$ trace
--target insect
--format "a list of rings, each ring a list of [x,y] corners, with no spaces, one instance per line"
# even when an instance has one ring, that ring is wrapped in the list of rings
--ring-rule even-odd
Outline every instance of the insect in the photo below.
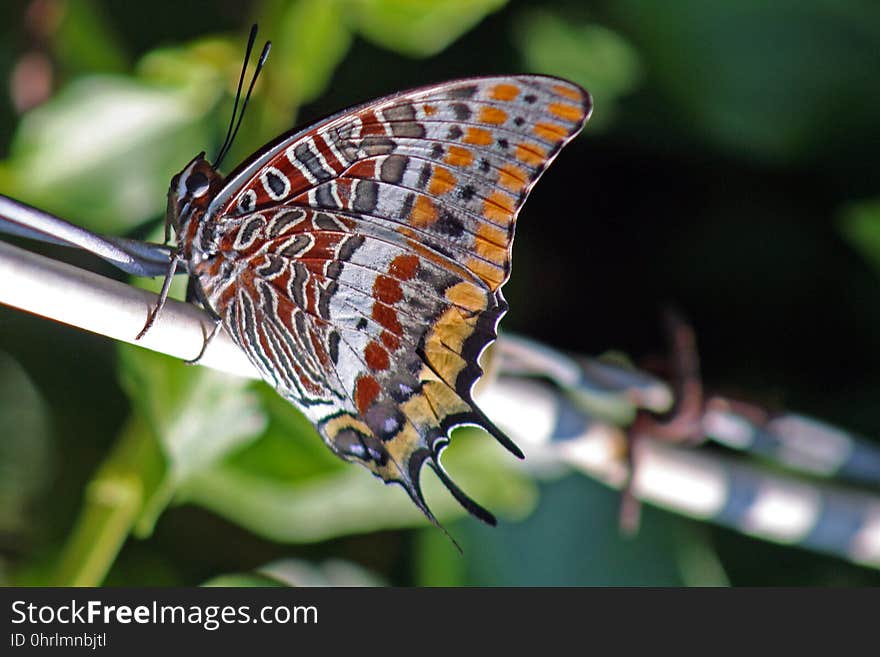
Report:
[[[213,166],[200,153],[170,183],[165,237],[173,227],[177,240],[164,290],[143,331],[152,324],[165,298],[171,274],[181,262],[190,276],[191,300],[198,300],[244,351],[264,379],[311,420],[330,449],[345,460],[360,463],[385,482],[401,484],[421,511],[436,524],[420,488],[420,470],[427,463],[466,510],[491,525],[495,517],[465,494],[446,473],[438,459],[453,426],[481,426],[520,459],[523,452],[475,406],[470,390],[482,373],[478,357],[496,337],[496,326],[508,308],[500,289],[509,276],[515,219],[532,186],[563,146],[581,130],[592,109],[588,93],[570,82],[545,76],[523,75],[457,79],[390,95],[341,112],[300,131],[285,134],[260,149],[225,178],[217,170],[236,133],[253,86],[269,51],[266,43],[234,130],[238,96],[226,140]],[[239,94],[255,37],[253,29],[239,84]]]

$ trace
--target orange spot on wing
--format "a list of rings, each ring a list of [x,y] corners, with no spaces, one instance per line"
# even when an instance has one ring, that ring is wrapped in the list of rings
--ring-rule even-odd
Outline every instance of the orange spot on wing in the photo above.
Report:
[[[416,200],[409,215],[411,222],[418,227],[426,227],[431,225],[437,220],[438,216],[437,209],[431,199],[423,195],[419,195]]]
[[[372,376],[361,375],[357,380],[355,387],[355,403],[360,413],[364,414],[379,394],[381,390],[380,384]]]
[[[395,351],[399,348],[400,342],[399,338],[391,332],[387,331],[383,331],[381,335],[381,341],[389,351]]]
[[[430,407],[438,412],[441,420],[445,416],[469,410],[467,404],[447,385],[438,381],[426,381],[423,385],[422,389],[423,393],[430,401]]]
[[[375,115],[372,114],[368,117],[364,117],[360,132],[361,136],[385,136],[385,124],[376,120]]]
[[[515,210],[514,200],[510,196],[503,192],[495,190],[483,203],[483,216],[497,224],[506,225],[511,221]]]
[[[445,158],[445,162],[456,167],[466,167],[472,165],[474,158],[473,153],[468,149],[458,146],[450,146]]]
[[[547,108],[550,113],[565,120],[573,122],[580,121],[583,117],[584,113],[580,107],[564,103],[550,103]]]
[[[509,101],[515,99],[519,93],[519,89],[517,86],[510,84],[499,84],[494,87],[491,92],[491,97],[494,99],[504,101]]]
[[[504,277],[503,270],[481,259],[472,257],[468,259],[467,264],[468,268],[488,285],[492,291],[498,288],[503,281]]]
[[[407,246],[414,252],[419,254],[420,258],[435,264],[464,278],[469,278],[469,274],[467,268],[428,247],[421,243],[421,236],[413,231],[404,228],[399,231],[408,237]]]
[[[395,311],[392,307],[379,303],[373,303],[372,317],[384,328],[398,335],[403,332]]]
[[[490,242],[476,237],[474,246],[477,254],[493,263],[503,267],[507,259],[507,252],[505,248],[502,248]]]
[[[528,165],[537,167],[544,163],[547,159],[546,150],[533,143],[525,142],[518,145],[516,149],[516,158]]]
[[[491,223],[480,223],[476,233],[476,237],[501,247],[506,248],[509,242],[510,232]]]
[[[408,280],[414,277],[419,268],[419,258],[414,255],[398,255],[391,263],[389,267],[389,272],[397,278],[401,280]]]
[[[432,116],[437,112],[436,107],[433,107],[435,106],[429,104],[425,104],[424,106],[423,104],[423,111],[426,116]]]
[[[364,353],[366,363],[371,370],[380,371],[388,369],[390,362],[389,356],[386,350],[381,345],[372,340],[367,346]]]
[[[556,93],[571,100],[579,101],[583,101],[583,95],[581,91],[569,86],[561,84],[557,84],[552,87]]]
[[[362,160],[351,166],[346,175],[356,178],[374,178],[376,166],[375,160]]]
[[[492,106],[483,106],[480,111],[479,116],[479,121],[485,123],[494,124],[496,125],[504,123],[507,119],[507,113],[500,109]]]
[[[373,296],[384,304],[392,305],[403,299],[403,293],[400,285],[397,279],[387,276],[381,275],[376,278],[373,288]]]
[[[445,295],[446,299],[460,307],[470,311],[480,311],[485,310],[487,303],[485,292],[471,282],[463,281],[445,290]]]
[[[529,178],[527,173],[521,168],[515,165],[505,165],[499,171],[498,183],[503,187],[515,193],[519,193],[528,183]]]
[[[460,372],[468,365],[461,354],[464,343],[473,332],[477,321],[476,316],[465,318],[458,308],[453,307],[444,312],[433,325],[430,333],[425,341],[424,350],[427,360],[444,381],[453,386]]]
[[[448,169],[439,166],[435,166],[428,188],[429,193],[436,195],[442,195],[452,190],[457,183],[457,179]]]
[[[493,140],[492,135],[488,130],[471,126],[467,128],[463,141],[466,143],[477,145],[487,145],[491,144]]]
[[[564,127],[557,124],[549,123],[537,123],[533,130],[534,134],[540,138],[545,140],[554,142],[563,139],[568,136],[568,131]]]

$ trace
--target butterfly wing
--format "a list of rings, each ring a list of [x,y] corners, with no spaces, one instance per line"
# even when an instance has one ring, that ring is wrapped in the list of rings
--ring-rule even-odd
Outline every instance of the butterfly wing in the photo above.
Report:
[[[589,94],[571,83],[541,75],[458,80],[389,96],[331,117],[307,130],[278,139],[236,170],[209,206],[204,218],[216,255],[195,268],[211,304],[265,378],[312,419],[327,444],[343,458],[360,461],[387,482],[400,482],[430,519],[419,485],[419,472],[426,461],[467,510],[489,522],[492,516],[467,497],[444,472],[438,460],[452,427],[467,423],[482,426],[519,457],[522,452],[474,406],[470,389],[482,373],[478,356],[496,337],[496,326],[507,307],[499,288],[508,279],[515,218],[532,186],[562,147],[582,129],[591,109]]]

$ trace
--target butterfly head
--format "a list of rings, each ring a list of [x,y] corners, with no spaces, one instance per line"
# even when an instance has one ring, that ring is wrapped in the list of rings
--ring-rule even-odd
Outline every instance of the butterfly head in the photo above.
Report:
[[[166,235],[172,227],[180,240],[187,234],[187,227],[194,215],[200,215],[223,184],[223,178],[210,163],[206,161],[204,151],[190,161],[184,169],[172,179],[169,190],[166,217]]]

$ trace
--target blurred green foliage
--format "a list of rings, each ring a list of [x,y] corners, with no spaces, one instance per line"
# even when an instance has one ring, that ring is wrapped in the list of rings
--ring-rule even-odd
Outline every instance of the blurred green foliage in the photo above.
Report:
[[[844,209],[841,220],[842,229],[845,236],[863,255],[880,272],[880,201],[874,200],[853,205]]]
[[[623,37],[613,30],[584,18],[579,18],[547,10],[534,10],[521,13],[517,21],[515,38],[528,70],[555,75],[571,80],[590,90],[596,107],[602,109],[591,118],[590,126],[593,132],[614,119],[614,100],[635,90],[641,80],[642,68],[638,53]]]
[[[877,195],[877,166],[872,159],[880,92],[871,79],[880,55],[880,14],[864,2],[563,2],[356,0],[268,0],[199,10],[198,3],[158,1],[145,21],[142,8],[107,1],[14,2],[4,8],[0,62],[10,93],[0,114],[15,129],[0,142],[0,191],[101,232],[156,238],[169,178],[202,149],[213,154],[225,133],[248,26],[254,19],[273,42],[272,55],[228,163],[232,165],[269,139],[318,114],[401,88],[459,75],[526,70],[568,77],[593,91],[597,107],[588,135],[565,152],[525,210],[509,296],[515,328],[583,353],[615,346],[650,352],[657,300],[678,296],[706,330],[709,377],[760,392],[768,372],[801,371],[750,350],[760,342],[736,318],[764,318],[777,298],[811,297],[814,282],[799,270],[773,289],[773,273],[807,253],[853,261],[833,217],[843,216],[842,235],[871,261],[880,264],[880,227],[876,203],[852,203]],[[445,536],[427,524],[403,493],[336,459],[321,443],[311,426],[271,390],[128,346],[119,347],[0,307],[0,581],[22,583],[271,585],[297,583],[510,584],[681,584],[870,582],[871,574],[817,557],[784,557],[796,566],[780,575],[772,569],[782,551],[649,511],[638,540],[617,536],[617,495],[575,475],[540,483],[478,431],[460,429],[443,461],[468,492],[503,517],[498,530],[476,526],[429,474],[425,478],[428,501],[465,549],[460,557]],[[43,54],[52,62],[51,94],[34,108],[15,109],[20,61],[27,52]],[[863,376],[854,401],[825,399],[815,410],[850,419],[868,416],[880,380]],[[776,375],[807,403],[816,399],[807,374]],[[848,290],[869,291],[877,309],[876,277],[849,269]],[[852,321],[867,336],[880,325],[880,314],[862,305]],[[762,259],[755,247],[779,236],[780,249]],[[550,224],[569,231],[565,256]],[[766,322],[761,326],[775,355],[780,341]],[[875,407],[863,430],[880,430]],[[817,176],[829,181],[821,192],[808,189]],[[753,366],[752,379],[742,374],[743,358]],[[813,166],[805,181],[786,182]]]

